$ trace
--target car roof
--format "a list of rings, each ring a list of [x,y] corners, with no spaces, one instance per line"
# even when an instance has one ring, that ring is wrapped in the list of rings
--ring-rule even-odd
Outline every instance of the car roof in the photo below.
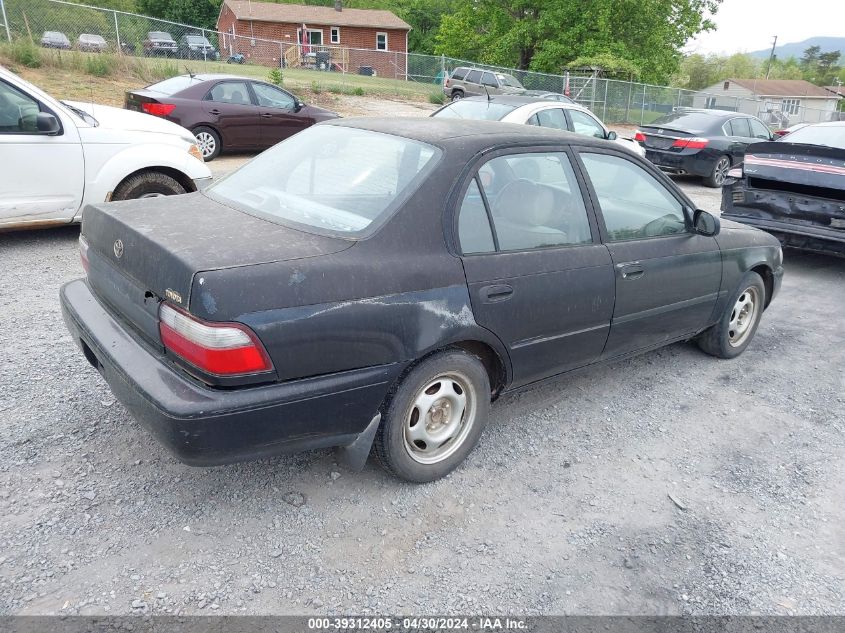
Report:
[[[675,113],[699,113],[712,116],[715,118],[732,118],[740,116],[752,118],[757,118],[752,115],[741,112],[717,109],[693,108],[679,108],[672,112]]]
[[[539,96],[509,95],[491,95],[488,102],[514,106],[515,110],[516,109],[528,106],[540,106],[550,109],[561,108],[585,111],[590,113],[590,110],[584,106],[575,102],[553,101]],[[487,96],[475,96],[462,99],[461,101],[472,101],[481,102],[488,101]]]
[[[534,126],[496,121],[418,117],[402,117],[388,118],[360,117],[358,118],[340,119],[324,122],[319,125],[332,125],[355,128],[399,136],[448,149],[464,150],[475,153],[483,149],[506,145],[556,143],[563,145],[572,143],[582,145],[608,146],[606,141],[568,132]]]

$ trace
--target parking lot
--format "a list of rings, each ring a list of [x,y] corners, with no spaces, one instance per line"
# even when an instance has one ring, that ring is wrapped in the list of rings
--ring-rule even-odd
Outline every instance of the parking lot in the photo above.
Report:
[[[845,547],[842,540],[845,488],[845,341],[840,316],[845,308],[845,261],[787,251],[784,290],[767,312],[749,350],[736,361],[720,361],[686,343],[556,380],[497,401],[480,445],[458,471],[437,483],[415,487],[390,478],[371,461],[361,474],[343,470],[327,450],[205,470],[179,464],[129,416],[71,341],[61,320],[57,293],[61,284],[81,275],[75,228],[1,234],[0,336],[0,612],[29,614],[160,613],[399,613],[832,614],[845,609]],[[717,210],[719,194],[690,180],[679,181],[701,207]],[[244,157],[229,157],[212,164],[218,176],[235,167]]]

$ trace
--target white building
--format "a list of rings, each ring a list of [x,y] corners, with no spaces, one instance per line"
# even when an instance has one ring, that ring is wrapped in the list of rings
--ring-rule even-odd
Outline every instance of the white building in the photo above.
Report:
[[[766,122],[781,126],[804,122],[810,123],[834,120],[836,116],[837,104],[842,97],[824,88],[802,80],[728,79],[701,90],[693,96],[693,107],[730,110],[757,116]]]

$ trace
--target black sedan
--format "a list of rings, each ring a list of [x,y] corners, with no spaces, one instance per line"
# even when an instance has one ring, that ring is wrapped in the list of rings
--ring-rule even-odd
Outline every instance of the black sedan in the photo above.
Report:
[[[783,244],[799,249],[836,255],[845,257],[845,122],[831,122],[805,126],[774,142],[760,143],[749,146],[743,165],[729,175],[737,177],[727,181],[722,191],[722,217],[763,229],[777,236]]]
[[[165,118],[193,131],[205,161],[213,160],[223,151],[261,151],[318,122],[339,117],[336,113],[315,106],[307,105],[290,92],[263,81],[230,75],[202,74],[172,77],[142,89],[126,93],[125,108]]]
[[[272,148],[203,192],[177,197],[86,206],[80,244],[87,277],[67,284],[60,290],[64,318],[73,338],[122,403],[184,462],[201,465],[255,458],[284,451],[337,446],[345,463],[361,467],[372,449],[387,471],[420,483],[440,478],[456,467],[479,441],[492,401],[501,394],[599,362],[614,360],[693,338],[708,354],[733,359],[746,349],[782,280],[780,243],[765,232],[720,220],[700,209],[649,162],[609,142],[528,126],[479,121],[399,118],[343,120],[317,125]]]
[[[774,138],[768,127],[756,117],[731,111],[698,109],[680,109],[646,126],[641,126],[634,139],[644,146],[647,158],[662,169],[670,173],[702,176],[706,185],[712,187],[721,187],[731,166],[742,162],[746,147],[750,144]]]

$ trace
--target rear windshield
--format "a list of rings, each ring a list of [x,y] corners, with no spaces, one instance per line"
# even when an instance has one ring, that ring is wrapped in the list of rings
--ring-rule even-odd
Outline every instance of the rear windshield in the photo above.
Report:
[[[209,43],[207,39],[203,36],[191,35],[187,35],[186,38],[187,42],[190,44],[208,45]]]
[[[711,131],[714,127],[718,127],[720,122],[724,120],[711,114],[700,112],[678,111],[660,118],[649,124],[649,127],[663,127],[668,129],[697,134]]]
[[[102,43],[105,41],[103,37],[98,35],[88,34],[83,34],[79,37],[80,41],[84,41]]]
[[[459,100],[443,108],[435,113],[433,117],[479,120],[500,120],[519,106],[514,105],[492,102],[485,100]]]
[[[168,33],[164,32],[150,32],[148,35],[150,39],[154,39],[173,40],[172,36]]]
[[[235,172],[205,190],[211,198],[250,214],[307,231],[345,237],[359,237],[370,232],[387,219],[417,187],[434,166],[441,153],[436,147],[401,137],[341,126],[314,126],[267,150]]]
[[[203,82],[203,80],[197,77],[191,77],[188,75],[183,75],[170,78],[146,87],[146,90],[153,91],[167,95],[171,95],[187,88],[192,85]]]
[[[841,149],[845,149],[845,124],[839,125],[811,125],[792,132],[783,138],[782,142],[789,143],[798,143],[825,146]]]

